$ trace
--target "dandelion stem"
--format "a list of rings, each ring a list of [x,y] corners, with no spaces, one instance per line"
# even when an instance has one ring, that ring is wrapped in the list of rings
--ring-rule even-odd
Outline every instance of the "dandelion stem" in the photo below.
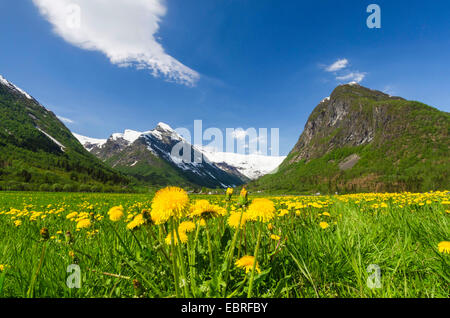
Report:
[[[172,231],[171,236],[171,248],[172,266],[174,278],[175,289],[176,293],[176,297],[179,298],[180,293],[179,292],[179,281],[177,265],[177,260],[176,262],[177,255],[175,251],[175,226],[173,218],[171,218]]]
[[[249,284],[249,288],[247,297],[250,298],[252,297],[252,291],[255,273],[256,268],[257,260],[258,253],[261,239],[261,226],[262,225],[258,224],[258,233],[257,244],[255,248],[254,255],[254,261]]]
[[[177,243],[177,245],[178,257],[181,269],[182,277],[182,282],[184,291],[184,295],[186,298],[189,297],[189,290],[186,275],[186,271],[185,267],[183,254],[181,248],[181,240],[179,235],[178,226],[178,221],[176,224],[175,231],[177,238],[178,245]]]
[[[227,263],[225,273],[225,284],[223,297],[225,297],[227,292],[229,276],[229,271],[234,255],[234,251],[238,235],[239,235],[241,225],[244,212],[244,211],[243,207],[242,209],[239,221],[238,226],[234,235],[232,243],[229,252],[227,256]]]
[[[208,222],[206,222],[206,231],[208,244],[209,258],[210,262],[211,272],[212,274],[214,271],[214,263],[212,251],[212,247],[211,243],[209,227]]]

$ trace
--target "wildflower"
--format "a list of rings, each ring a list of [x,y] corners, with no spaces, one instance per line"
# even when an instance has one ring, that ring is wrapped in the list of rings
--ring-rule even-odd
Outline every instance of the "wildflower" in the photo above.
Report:
[[[9,267],[8,265],[4,264],[0,264],[0,272],[2,272]]]
[[[178,229],[181,234],[181,232],[185,233],[188,233],[194,231],[196,227],[194,222],[189,221],[185,221],[180,224]]]
[[[200,216],[204,218],[205,217],[215,217],[221,215],[223,215],[222,216],[226,214],[226,210],[223,208],[219,206],[210,204],[209,201],[205,200],[199,200],[195,202],[195,203],[191,208],[190,215],[191,217]]]
[[[91,225],[91,223],[89,219],[83,219],[79,221],[78,222],[76,226],[77,229],[89,228]]]
[[[40,233],[42,240],[48,240],[50,236],[49,234],[49,230],[48,229],[44,227],[44,229],[43,227],[40,231]]]
[[[199,223],[199,225],[203,227],[206,226],[206,222],[205,219],[202,218]]]
[[[179,232],[179,235],[181,243],[185,243],[188,241],[188,237],[185,232]],[[171,245],[172,239],[172,233],[169,233],[165,239],[165,243],[168,245]],[[178,239],[176,234],[174,237],[174,242],[176,246],[178,243]]]
[[[329,224],[326,222],[320,222],[319,225],[322,229],[325,229],[329,227]]]
[[[69,213],[66,217],[66,219],[70,219],[74,218],[79,214],[76,212],[71,212],[73,213]]]
[[[22,225],[22,221],[20,220],[16,220],[15,222],[14,220],[14,224],[16,227],[20,227],[18,226]]]
[[[157,224],[161,224],[166,222],[172,217],[176,218],[180,218],[184,216],[184,211],[188,204],[189,200],[187,193],[183,189],[176,187],[168,187],[158,191],[153,199],[152,204],[152,211],[151,216],[153,221]]]
[[[246,220],[246,213],[243,213],[242,216],[242,220],[241,217],[241,212],[235,212],[230,215],[227,222],[230,227],[238,229],[236,228],[238,228],[240,219],[241,219],[240,228],[242,228],[245,226]]]
[[[444,253],[450,254],[450,241],[443,241],[438,244],[438,248],[439,252]]]
[[[243,187],[240,193],[239,201],[239,205],[246,205],[248,202],[248,193],[246,189],[245,190],[245,186],[244,189]]]
[[[266,223],[273,219],[275,215],[275,208],[273,202],[269,200],[264,198],[259,198],[261,199],[257,199],[253,200],[253,201],[249,207],[247,212],[249,221],[250,220],[257,221],[261,221],[265,223]]]
[[[112,208],[111,208],[108,213],[109,216],[111,221],[116,222],[120,220],[121,220],[124,215],[123,208],[122,206],[116,206]]]
[[[227,188],[226,193],[226,200],[229,201],[231,200],[231,197],[233,193],[233,188]]]
[[[246,273],[247,273],[253,269],[253,266],[255,262],[255,258],[252,256],[243,256],[243,257],[236,261],[235,263],[236,267],[240,268],[245,269]],[[261,272],[258,262],[256,262],[256,266],[255,268],[258,273],[260,273]]]
[[[322,215],[330,217],[331,216],[329,212],[323,212]]]
[[[272,239],[276,241],[278,241],[282,238],[280,236],[273,234],[269,237]]]
[[[267,227],[270,232],[273,228],[272,222],[271,224],[270,222],[267,226]]]
[[[138,227],[139,227],[145,223],[145,220],[142,214],[137,214],[131,222],[127,224],[127,229],[132,230]]]

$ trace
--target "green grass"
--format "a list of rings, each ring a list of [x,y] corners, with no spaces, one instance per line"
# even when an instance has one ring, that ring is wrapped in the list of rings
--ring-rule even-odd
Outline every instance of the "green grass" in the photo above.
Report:
[[[267,224],[247,223],[244,234],[239,232],[230,271],[226,271],[226,253],[230,248],[236,230],[227,226],[225,217],[207,220],[207,225],[189,234],[189,243],[180,245],[180,250],[175,250],[179,279],[186,282],[186,289],[181,286],[178,296],[215,297],[247,297],[250,275],[233,265],[238,256],[253,255],[259,226],[263,232],[257,260],[262,273],[254,275],[253,296],[260,297],[449,297],[450,276],[449,255],[438,252],[437,244],[450,239],[448,206],[450,195],[441,193],[419,195],[368,195],[313,197],[272,197],[278,213],[286,209],[287,215],[277,217],[272,221],[273,229],[269,230]],[[152,197],[144,194],[20,193],[5,192],[0,195],[0,264],[8,265],[0,275],[0,297],[132,297],[138,294],[147,297],[176,297],[172,263],[166,259],[172,252],[164,243],[165,233],[170,229],[168,224],[162,226],[146,225],[135,231],[126,230],[126,221],[113,222],[108,219],[107,212],[113,206],[122,205],[127,213],[140,213],[143,209],[150,208]],[[76,223],[66,219],[66,215],[74,211],[106,216],[103,220],[94,222],[90,229],[75,230]],[[69,289],[66,285],[67,267],[75,263],[80,264],[82,283],[81,289]],[[373,263],[381,268],[381,289],[371,289],[367,286],[368,268]],[[195,196],[190,199],[207,199],[212,203],[227,207],[223,196]],[[30,212],[28,216],[18,216],[12,221],[12,214],[6,214],[11,208]],[[52,238],[42,242],[39,232],[42,227],[48,228]],[[30,221],[31,211],[43,211],[46,218]],[[75,242],[67,244],[64,235],[67,230],[71,232]],[[271,233],[281,236],[280,245],[270,238]],[[132,286],[135,279],[142,285],[142,292]],[[325,220],[330,226],[324,230],[318,225]],[[86,232],[95,230],[99,233],[89,238]],[[23,223],[16,228],[13,222],[19,218]],[[224,289],[227,273],[229,277],[228,288]],[[236,207],[235,199],[227,208]],[[322,207],[315,207],[307,203],[318,203]],[[207,227],[210,233],[210,246],[207,237]],[[383,202],[387,207],[373,206]],[[331,216],[322,215],[326,210]],[[73,250],[75,257],[68,255]]]

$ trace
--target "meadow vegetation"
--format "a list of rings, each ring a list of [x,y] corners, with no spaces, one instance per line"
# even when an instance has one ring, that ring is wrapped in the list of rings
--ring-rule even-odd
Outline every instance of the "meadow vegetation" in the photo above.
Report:
[[[376,194],[372,193],[328,196],[259,196],[242,192],[233,194],[231,188],[224,195],[189,195],[180,188],[170,187],[153,194],[130,194],[3,192],[0,197],[0,297],[281,297],[298,298],[311,297],[449,297],[450,267],[449,224],[450,192]],[[79,265],[81,276],[81,288],[67,288],[68,268],[71,264]],[[381,270],[379,289],[367,283],[376,276],[372,264]]]

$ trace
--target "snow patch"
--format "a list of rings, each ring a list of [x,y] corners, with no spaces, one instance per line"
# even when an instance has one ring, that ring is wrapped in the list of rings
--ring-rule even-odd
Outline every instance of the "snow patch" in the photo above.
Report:
[[[320,103],[323,103],[330,100],[330,97],[327,97],[323,99]]]
[[[58,141],[50,135],[38,127],[36,127],[36,128],[50,139],[56,144],[58,145],[63,152],[65,152],[65,148],[67,148]]]
[[[17,91],[23,95],[28,99],[33,100],[33,99],[30,95],[20,88],[12,83],[8,81],[2,76],[0,74],[0,82],[5,85]]]
[[[104,145],[107,141],[107,139],[102,139],[92,138],[80,135],[73,132],[72,131],[73,136],[84,146],[91,145],[93,145],[89,148],[93,148],[92,146],[98,146],[100,147]]]
[[[157,126],[158,129],[158,127],[161,128],[163,130],[174,132],[174,131],[169,125],[162,122],[159,122]]]
[[[273,171],[283,162],[286,157],[284,156],[269,156],[254,154],[247,155],[245,154],[240,154],[225,152],[217,152],[210,148],[204,147],[201,150],[206,158],[211,162],[216,164],[225,163],[230,166],[234,167],[243,175],[253,180],[258,178]]]
[[[136,165],[139,161],[135,161],[134,163],[129,166],[132,167]]]
[[[126,140],[129,144],[131,144],[139,138],[143,133],[141,132],[136,131],[127,129],[127,130],[124,131],[124,133],[115,133],[111,136],[113,140],[122,139]]]

